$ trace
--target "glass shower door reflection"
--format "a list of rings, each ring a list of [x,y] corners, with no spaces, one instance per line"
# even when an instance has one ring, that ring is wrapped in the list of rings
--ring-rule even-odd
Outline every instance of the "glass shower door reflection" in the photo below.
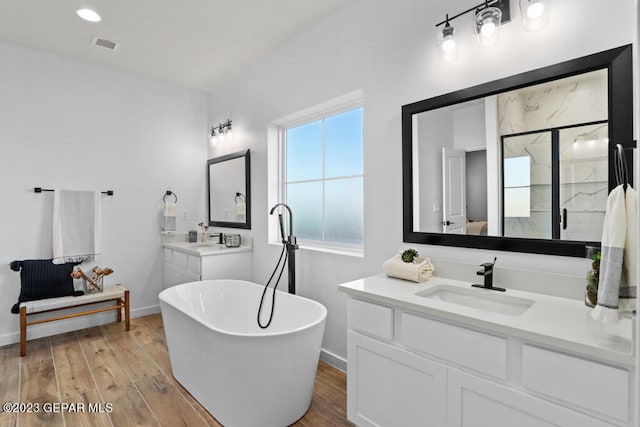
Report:
[[[560,178],[559,193],[561,213],[561,221],[560,238],[564,240],[601,241],[602,229],[608,192],[608,124],[599,124],[575,127],[559,130],[560,170]]]
[[[547,131],[520,135],[506,136],[502,137],[502,151],[503,155],[502,170],[502,215],[503,219],[502,228],[503,236],[510,237],[546,239],[552,239],[552,133]]]

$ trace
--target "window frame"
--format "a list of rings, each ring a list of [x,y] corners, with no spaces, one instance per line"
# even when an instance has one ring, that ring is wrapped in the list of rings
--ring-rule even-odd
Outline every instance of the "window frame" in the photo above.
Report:
[[[361,244],[352,244],[329,240],[323,240],[307,239],[297,236],[299,247],[306,249],[352,256],[363,257],[365,241],[364,234],[364,183],[365,179],[364,164],[364,156],[365,134],[364,125],[365,115],[362,91],[357,91],[288,116],[273,123],[276,127],[277,135],[277,203],[286,203],[286,187],[287,183],[304,182],[321,182],[323,187],[322,214],[322,227],[324,235],[325,219],[324,183],[338,179],[361,178],[363,183],[362,193],[363,203],[363,240]],[[322,178],[316,179],[287,182],[286,171],[287,160],[286,156],[287,130],[319,120],[323,120],[358,108],[362,109],[363,124],[362,129],[362,141],[363,157],[362,174],[325,178],[325,155],[324,124],[323,122],[322,173]],[[280,243],[279,231],[270,230],[270,243]]]

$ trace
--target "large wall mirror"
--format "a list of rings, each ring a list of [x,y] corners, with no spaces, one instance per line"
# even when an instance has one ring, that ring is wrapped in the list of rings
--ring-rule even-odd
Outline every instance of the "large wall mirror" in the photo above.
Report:
[[[614,171],[614,150],[617,143],[630,150],[633,145],[633,99],[631,46],[629,45],[402,106],[403,186],[403,240],[407,242],[583,257],[587,246],[599,245],[608,192],[616,186]],[[628,164],[632,176],[632,164]]]
[[[251,225],[250,206],[251,201],[250,186],[250,150],[246,150],[215,158],[209,159],[207,172],[208,180],[208,193],[209,225],[213,226],[250,229]]]

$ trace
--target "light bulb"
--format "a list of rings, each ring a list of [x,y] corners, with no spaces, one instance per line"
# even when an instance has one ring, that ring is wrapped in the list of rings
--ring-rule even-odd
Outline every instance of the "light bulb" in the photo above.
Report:
[[[531,19],[537,19],[541,17],[543,15],[544,11],[544,4],[540,1],[536,1],[532,3],[527,7],[527,16]]]
[[[92,22],[97,22],[101,21],[101,18],[99,14],[94,11],[90,9],[82,8],[84,9],[80,9],[76,12],[79,17],[87,21]]]
[[[490,37],[494,35],[496,30],[496,25],[491,21],[489,20],[482,24],[482,26],[480,32],[483,38],[484,37]]]
[[[451,52],[455,49],[456,45],[456,41],[451,38],[446,38],[442,43],[442,50],[447,53]]]
[[[545,27],[548,22],[551,4],[551,0],[520,0],[520,7],[525,31],[537,31]]]

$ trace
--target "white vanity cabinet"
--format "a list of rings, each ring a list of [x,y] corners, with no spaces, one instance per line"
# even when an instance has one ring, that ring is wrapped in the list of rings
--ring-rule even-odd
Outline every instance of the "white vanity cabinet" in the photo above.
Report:
[[[385,303],[358,295],[349,295],[347,304],[348,316],[348,420],[360,426],[534,427],[566,426],[571,427],[620,426],[629,427],[633,426],[632,401],[633,397],[631,368],[618,367],[548,348],[519,337],[483,328],[469,327],[450,318],[443,319],[413,310],[405,304]]]
[[[252,280],[252,253],[250,247],[230,248],[218,248],[207,251],[191,249],[185,244],[164,244],[164,287],[167,288],[174,285],[193,281],[215,279],[227,279]]]

